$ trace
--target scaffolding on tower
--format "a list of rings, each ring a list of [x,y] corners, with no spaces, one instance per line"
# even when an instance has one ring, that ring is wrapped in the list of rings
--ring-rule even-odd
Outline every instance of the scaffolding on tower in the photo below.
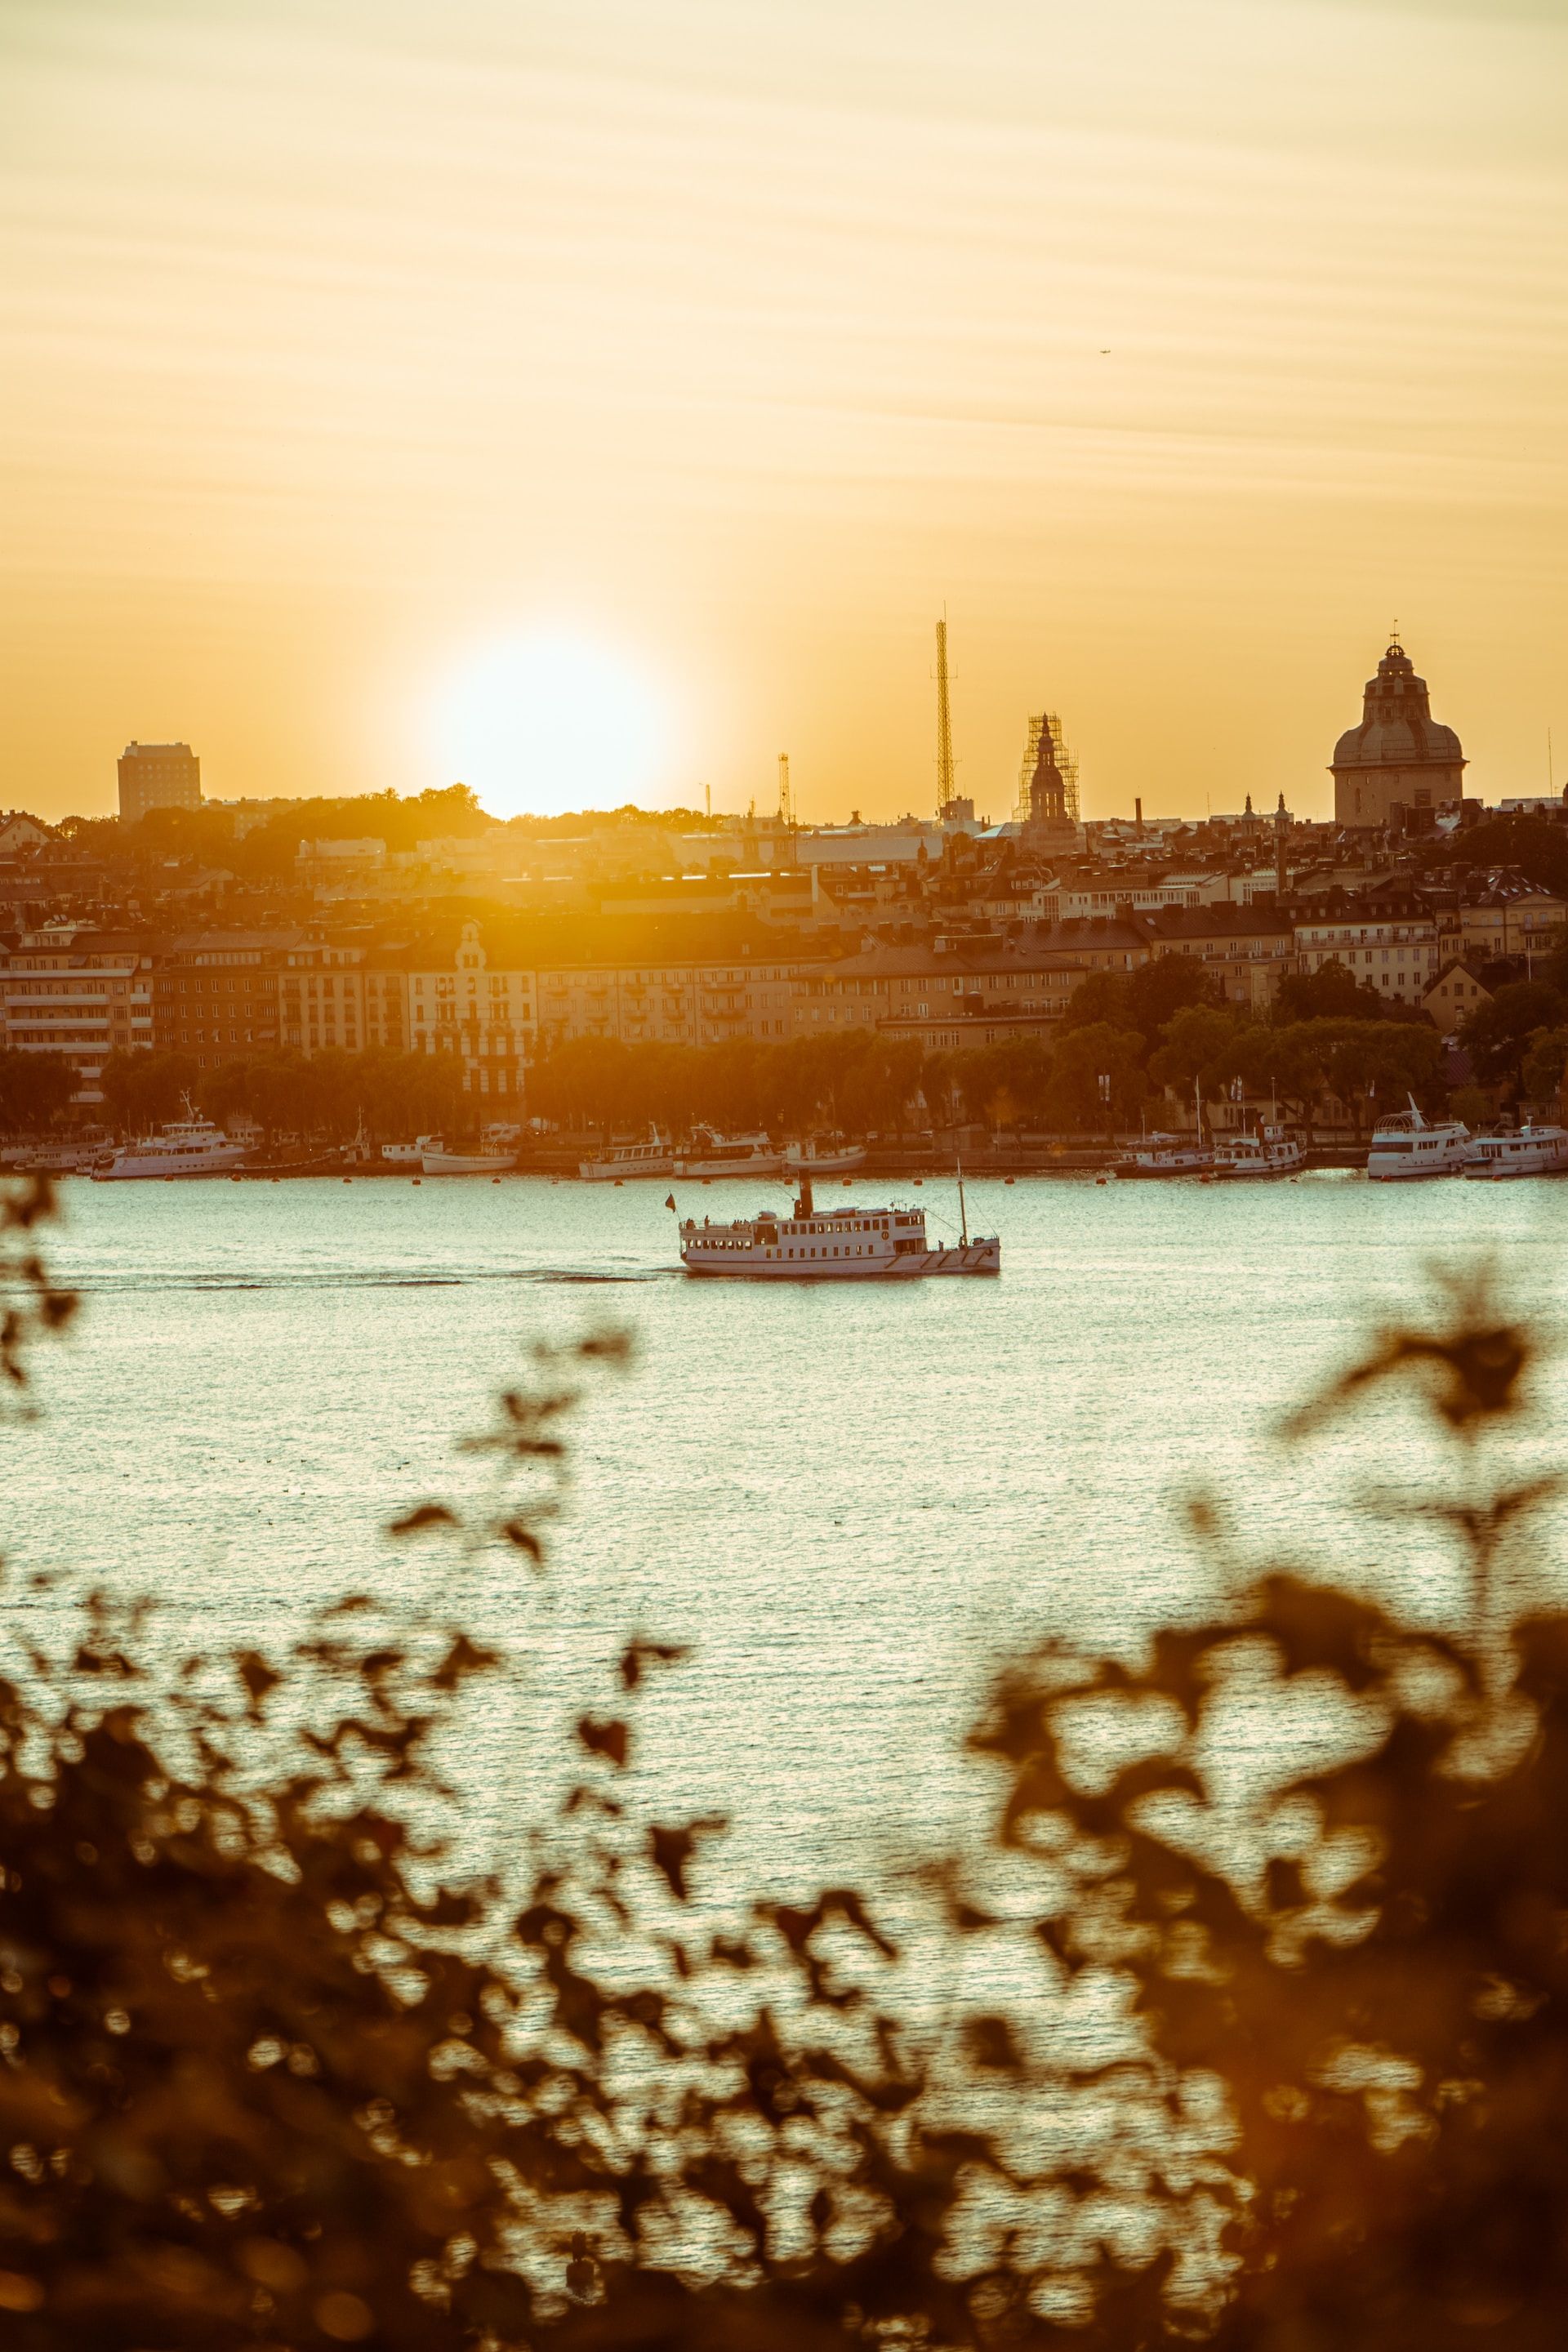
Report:
[[[1026,824],[1032,815],[1031,784],[1038,761],[1042,738],[1048,732],[1055,765],[1063,781],[1066,815],[1076,824],[1079,820],[1079,765],[1067,745],[1058,714],[1046,711],[1028,719],[1026,749],[1020,771],[1018,794],[1015,809],[1015,821]]]

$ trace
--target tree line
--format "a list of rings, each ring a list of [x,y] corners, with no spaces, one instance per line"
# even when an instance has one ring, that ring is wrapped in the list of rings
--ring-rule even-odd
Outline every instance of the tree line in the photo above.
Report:
[[[288,1049],[203,1071],[191,1056],[175,1052],[115,1054],[103,1066],[104,1118],[121,1133],[143,1133],[181,1116],[187,1101],[221,1126],[238,1113],[255,1119],[268,1140],[283,1134],[335,1143],[349,1141],[362,1127],[372,1142],[407,1139],[420,1133],[458,1134],[471,1132],[486,1111],[495,1116],[506,1108],[499,1100],[465,1094],[457,1056],[373,1049],[353,1054],[330,1049],[310,1057]]]
[[[67,1113],[78,1079],[69,1060],[63,1054],[0,1048],[0,1133],[8,1136],[37,1136],[58,1123]]]

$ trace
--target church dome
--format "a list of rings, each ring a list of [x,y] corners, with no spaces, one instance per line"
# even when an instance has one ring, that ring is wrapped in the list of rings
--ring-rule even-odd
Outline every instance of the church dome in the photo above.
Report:
[[[1409,657],[1396,637],[1389,646],[1373,677],[1364,685],[1363,722],[1339,737],[1331,763],[1333,770],[1381,767],[1406,768],[1428,764],[1448,768],[1464,761],[1461,745],[1455,730],[1431,719],[1427,682],[1415,672]]]

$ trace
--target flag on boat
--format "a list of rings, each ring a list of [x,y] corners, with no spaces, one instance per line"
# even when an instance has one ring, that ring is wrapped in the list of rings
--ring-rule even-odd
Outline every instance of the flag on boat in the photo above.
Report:
[[[673,1193],[667,1196],[666,1206],[673,1212],[678,1208]]]

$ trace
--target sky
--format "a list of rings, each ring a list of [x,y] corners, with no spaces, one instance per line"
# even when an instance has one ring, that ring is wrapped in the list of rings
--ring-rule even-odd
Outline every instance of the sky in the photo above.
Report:
[[[1395,619],[1484,799],[1542,790],[1568,779],[1568,6],[1561,0],[0,0],[0,807],[106,813],[126,740],[189,740],[213,798],[475,784],[491,806],[773,802],[781,751],[805,819],[931,810],[934,793],[934,620],[948,614],[958,788],[997,818],[1012,804],[1029,712],[1060,712],[1089,815],[1271,806],[1329,813],[1327,762]]]

